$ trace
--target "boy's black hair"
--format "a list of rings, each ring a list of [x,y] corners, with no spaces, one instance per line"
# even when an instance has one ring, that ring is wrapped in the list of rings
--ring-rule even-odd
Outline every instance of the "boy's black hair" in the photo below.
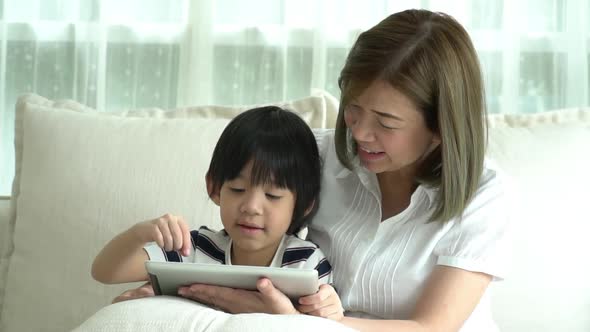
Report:
[[[249,161],[253,162],[251,178],[252,185],[262,185],[266,183],[272,183],[278,187],[290,190],[295,195],[295,203],[292,220],[286,234],[295,234],[305,226],[317,210],[319,203],[321,164],[316,140],[310,128],[299,116],[292,112],[275,106],[266,106],[245,111],[234,118],[223,131],[215,147],[207,175],[214,192],[219,192],[224,182],[237,178],[240,172]],[[311,207],[309,214],[305,212]]]

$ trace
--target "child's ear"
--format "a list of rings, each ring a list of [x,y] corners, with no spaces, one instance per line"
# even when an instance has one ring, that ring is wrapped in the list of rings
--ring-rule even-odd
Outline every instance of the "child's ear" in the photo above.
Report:
[[[207,174],[205,178],[207,190],[208,194],[210,198],[215,204],[219,206],[220,204],[220,196],[219,191],[215,189],[211,180],[211,179],[208,174]]]
[[[304,216],[306,216],[313,211],[315,204],[315,200],[311,202],[311,203],[305,211],[304,214]]]

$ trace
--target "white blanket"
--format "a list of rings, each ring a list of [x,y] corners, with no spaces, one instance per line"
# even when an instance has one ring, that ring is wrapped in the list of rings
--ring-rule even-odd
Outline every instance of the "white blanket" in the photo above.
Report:
[[[171,331],[196,332],[237,331],[241,332],[276,331],[286,332],[305,331],[321,331],[350,332],[355,331],[339,323],[326,319],[305,315],[233,314],[225,313],[188,300],[175,297],[159,296],[122,302],[104,307],[75,329],[74,332],[123,331]]]

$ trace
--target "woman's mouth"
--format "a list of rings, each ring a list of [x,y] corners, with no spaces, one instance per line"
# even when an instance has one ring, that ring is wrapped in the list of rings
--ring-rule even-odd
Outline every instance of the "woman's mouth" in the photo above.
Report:
[[[358,146],[357,151],[359,158],[363,161],[373,162],[381,159],[385,157],[385,153],[383,152],[379,152],[370,150],[360,146]]]

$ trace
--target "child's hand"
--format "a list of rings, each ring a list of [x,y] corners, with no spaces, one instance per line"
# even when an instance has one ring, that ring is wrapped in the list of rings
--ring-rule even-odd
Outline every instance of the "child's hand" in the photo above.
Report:
[[[182,217],[169,214],[165,214],[165,215],[156,219],[147,221],[141,222],[133,226],[131,230],[143,243],[146,243],[154,241],[163,249],[167,251],[177,250],[180,251],[183,256],[189,256],[192,246],[190,231],[187,224]]]
[[[125,301],[130,300],[154,296],[154,292],[153,288],[149,282],[137,288],[128,290],[124,292],[112,300],[112,304]]]
[[[300,305],[296,308],[302,313],[327,318],[338,321],[340,321],[343,317],[344,310],[339,297],[332,285],[324,284],[320,286],[319,291],[315,294],[299,298]]]

